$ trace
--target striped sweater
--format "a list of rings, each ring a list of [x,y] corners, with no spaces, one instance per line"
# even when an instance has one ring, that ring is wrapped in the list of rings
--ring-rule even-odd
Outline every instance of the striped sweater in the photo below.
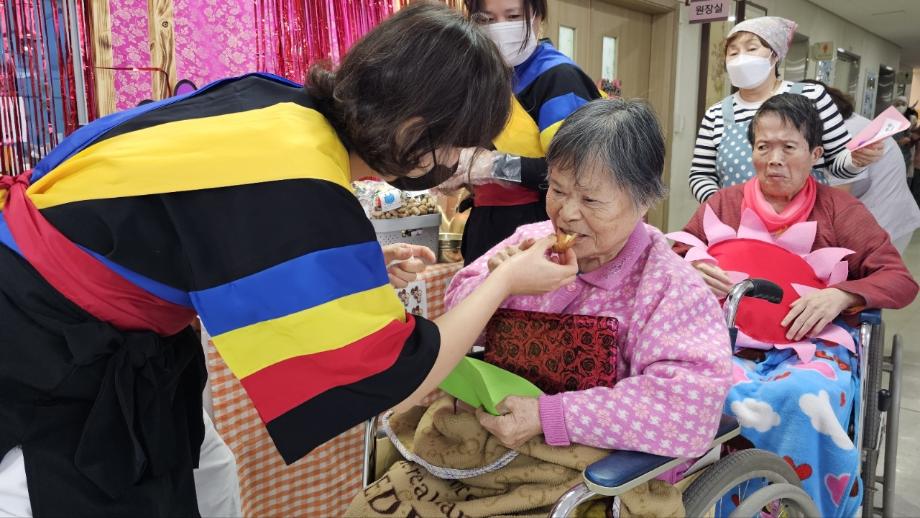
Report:
[[[822,120],[824,128],[823,142],[824,154],[814,167],[826,169],[833,177],[849,179],[860,173],[864,168],[856,167],[852,162],[850,151],[844,148],[851,138],[836,106],[822,85],[806,84],[802,94],[813,100]],[[717,152],[723,137],[724,125],[721,100],[709,108],[705,113],[699,129],[689,176],[690,191],[701,204],[721,188],[720,177],[716,169]],[[744,101],[736,92],[734,96],[734,121],[739,123],[751,120],[762,103],[751,103]],[[776,94],[789,92],[794,83],[784,80]]]

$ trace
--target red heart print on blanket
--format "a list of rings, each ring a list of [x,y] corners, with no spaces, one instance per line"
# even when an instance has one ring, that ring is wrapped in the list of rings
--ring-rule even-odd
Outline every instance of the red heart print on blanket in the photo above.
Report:
[[[839,505],[850,481],[850,474],[845,473],[838,475],[828,474],[825,478],[825,484],[835,505]]]
[[[793,469],[796,473],[800,480],[804,480],[810,477],[813,472],[812,468],[809,464],[805,463],[798,465],[796,465],[792,458],[788,456],[784,456],[783,458]]]

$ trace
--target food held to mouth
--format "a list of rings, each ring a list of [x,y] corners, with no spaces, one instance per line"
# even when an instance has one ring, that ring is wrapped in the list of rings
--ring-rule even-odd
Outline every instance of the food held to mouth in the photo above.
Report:
[[[577,234],[560,231],[556,231],[556,242],[553,247],[553,252],[563,254],[574,245],[574,241],[577,236]]]

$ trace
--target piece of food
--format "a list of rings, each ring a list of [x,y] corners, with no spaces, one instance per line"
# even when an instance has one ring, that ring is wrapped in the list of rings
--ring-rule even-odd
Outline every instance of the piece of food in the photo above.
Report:
[[[572,234],[560,231],[556,231],[556,242],[553,247],[553,252],[563,254],[570,248],[574,245],[574,241],[577,236],[576,234]]]

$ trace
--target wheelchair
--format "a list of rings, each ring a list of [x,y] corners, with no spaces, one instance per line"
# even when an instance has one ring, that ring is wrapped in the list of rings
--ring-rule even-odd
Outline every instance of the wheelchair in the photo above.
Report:
[[[867,518],[879,515],[885,518],[893,516],[900,399],[902,343],[900,335],[894,337],[890,356],[884,356],[884,327],[879,309],[860,312],[857,349],[861,399],[849,432],[861,453],[861,475],[864,491],[862,517]],[[819,516],[812,498],[802,489],[801,481],[789,464],[773,453],[755,448],[736,451],[705,467],[683,492],[685,516],[696,517],[711,514],[725,496],[747,482],[761,480],[767,483],[749,495],[741,495],[731,517],[760,516],[761,510],[781,505],[780,517]],[[562,518],[572,515],[579,505],[596,498],[616,497],[671,470],[687,463],[688,459],[667,457],[632,451],[615,451],[603,459],[587,467],[583,473],[583,481],[563,494],[551,510],[550,518]],[[782,298],[782,289],[771,282],[760,279],[748,279],[737,284],[728,295],[724,308],[732,345],[736,338],[735,316],[742,298],[751,297],[778,303]],[[377,419],[373,418],[366,423],[364,469],[364,487],[374,481],[377,429]],[[741,428],[734,416],[722,415],[711,450],[721,449],[726,442],[740,435]],[[880,478],[877,471],[883,437],[885,442],[884,471]],[[874,504],[879,485],[882,489],[882,506],[876,508]],[[883,373],[888,373],[888,384],[883,387]]]

